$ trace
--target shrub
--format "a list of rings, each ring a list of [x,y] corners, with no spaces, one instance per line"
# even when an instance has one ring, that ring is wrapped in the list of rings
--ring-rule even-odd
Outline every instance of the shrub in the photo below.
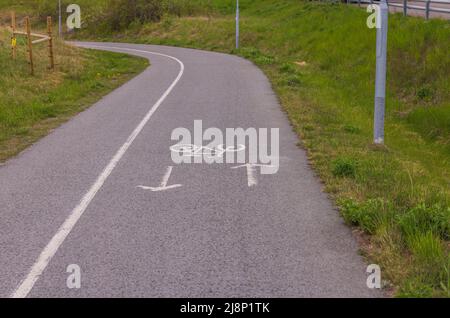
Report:
[[[403,234],[407,236],[413,236],[417,234],[425,234],[430,232],[445,240],[450,239],[450,207],[444,207],[438,204],[431,206],[427,206],[423,203],[399,215],[398,216],[398,223]]]
[[[393,210],[391,204],[380,199],[372,199],[362,203],[358,203],[352,200],[344,200],[340,202],[341,210],[342,214],[346,221],[354,225],[358,225],[366,232],[370,234],[374,234],[381,224],[390,222]]]
[[[159,0],[115,0],[111,2],[106,14],[109,25],[113,31],[119,31],[127,28],[132,24],[140,23],[141,24],[148,22],[156,22],[160,20],[164,12],[163,7],[163,2]]]
[[[356,164],[354,160],[349,158],[339,158],[334,161],[333,162],[333,168],[332,172],[334,176],[341,177],[354,177],[356,174]]]

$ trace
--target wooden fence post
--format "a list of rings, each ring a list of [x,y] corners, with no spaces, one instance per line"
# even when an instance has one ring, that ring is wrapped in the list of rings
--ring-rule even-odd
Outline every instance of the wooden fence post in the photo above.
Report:
[[[15,61],[17,55],[16,50],[17,41],[15,31],[16,33],[16,16],[15,12],[11,12],[11,26],[12,30],[11,43],[12,57]]]
[[[26,28],[27,36],[28,50],[29,56],[30,70],[30,74],[33,75],[34,75],[34,68],[33,59],[32,46],[31,29],[30,18],[28,17],[26,17]]]
[[[48,18],[47,16],[47,30],[49,38],[49,46],[48,44],[49,49],[50,67],[51,70],[54,70],[55,67],[54,62],[53,45],[52,26],[52,19],[50,15]]]

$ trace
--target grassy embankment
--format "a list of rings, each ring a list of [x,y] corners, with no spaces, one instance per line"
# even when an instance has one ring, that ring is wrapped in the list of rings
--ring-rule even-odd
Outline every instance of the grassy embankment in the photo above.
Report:
[[[23,17],[27,14],[36,18],[35,7],[28,7],[26,0],[24,4],[10,5],[6,3],[0,3],[0,163],[16,154],[79,112],[87,108],[107,93],[128,80],[142,70],[148,65],[147,60],[131,57],[127,55],[83,50],[65,45],[60,41],[56,41],[55,50],[56,70],[52,72],[46,68],[49,67],[47,43],[36,44],[34,48],[35,76],[30,76],[26,53],[25,37],[18,37],[18,58],[14,62],[11,57],[9,24],[9,10],[14,9],[18,14],[19,29],[23,30]],[[32,23],[35,27],[33,31],[41,29],[45,33],[42,22],[35,18]]]
[[[355,7],[317,3],[303,3],[292,0],[242,0],[241,50],[234,50],[234,15],[233,1],[216,0],[206,1],[196,0],[186,6],[189,12],[199,12],[189,17],[165,16],[160,23],[136,24],[121,32],[112,33],[106,29],[84,30],[79,37],[119,41],[160,44],[199,48],[238,54],[251,60],[261,67],[270,79],[295,130],[301,138],[301,145],[307,149],[312,164],[324,183],[326,191],[334,198],[348,223],[358,226],[364,254],[373,262],[382,265],[383,277],[393,284],[397,296],[450,296],[449,253],[450,213],[450,58],[450,22],[390,15],[386,147],[375,147],[372,143],[372,132],[375,56],[375,31],[366,27],[367,13]]]

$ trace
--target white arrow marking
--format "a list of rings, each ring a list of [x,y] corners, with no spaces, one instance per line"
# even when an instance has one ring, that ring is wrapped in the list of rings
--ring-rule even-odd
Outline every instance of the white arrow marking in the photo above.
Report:
[[[244,167],[246,167],[247,173],[248,183],[248,187],[256,186],[258,182],[256,176],[255,177],[256,170],[256,166],[252,164],[247,164],[239,166],[233,167],[232,168],[232,169],[236,169]]]
[[[169,166],[165,175],[164,176],[162,181],[160,187],[155,187],[139,186],[137,187],[145,190],[149,190],[155,192],[163,191],[180,187],[182,186],[181,184],[177,184],[169,186],[167,186],[167,185],[173,169],[173,166]]]
[[[232,169],[236,169],[244,167],[246,167],[247,173],[248,183],[248,187],[252,187],[257,185],[258,183],[258,181],[256,177],[256,167],[272,167],[269,165],[255,164],[251,164],[249,163],[247,164],[230,168]]]

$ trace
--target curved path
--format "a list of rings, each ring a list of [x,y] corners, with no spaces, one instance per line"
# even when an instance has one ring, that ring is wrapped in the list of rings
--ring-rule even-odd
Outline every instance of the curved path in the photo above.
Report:
[[[358,247],[351,233],[321,189],[321,185],[308,165],[305,152],[297,147],[297,139],[280,107],[267,79],[253,64],[239,57],[195,50],[157,46],[103,43],[78,43],[79,46],[129,53],[149,58],[152,64],[147,70],[68,122],[0,168],[0,297],[319,297],[369,297],[378,295],[366,287],[366,265],[357,252]],[[194,120],[203,120],[203,128],[280,128],[280,168],[277,174],[260,175],[257,169],[234,168],[237,164],[174,164],[171,158],[172,132],[177,126],[194,130]],[[68,289],[66,283],[69,274],[65,271],[71,263],[81,267],[81,289]]]

